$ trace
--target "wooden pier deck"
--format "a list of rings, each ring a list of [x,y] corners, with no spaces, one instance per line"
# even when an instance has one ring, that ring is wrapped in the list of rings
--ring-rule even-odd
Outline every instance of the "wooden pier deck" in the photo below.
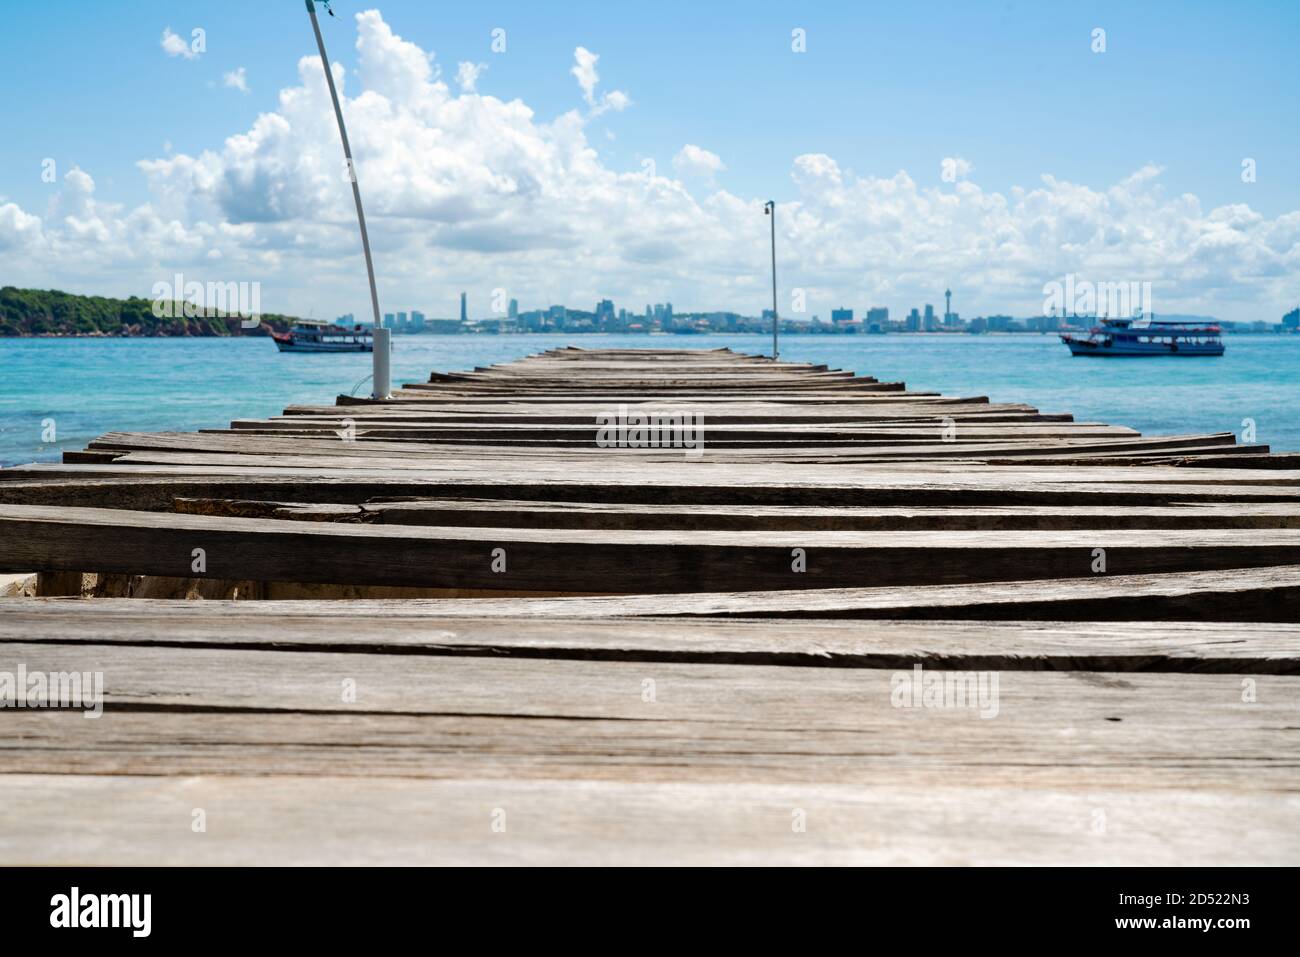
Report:
[[[107,433],[60,463],[0,470],[0,573],[38,573],[37,597],[0,598],[0,673],[103,672],[104,715],[91,721],[73,709],[0,709],[0,854],[9,864],[484,863],[1300,864],[1300,456],[1239,444],[1232,434],[1155,436],[987,398],[921,392],[849,372],[716,350],[568,348],[404,386],[388,402],[348,399],[195,433]]]

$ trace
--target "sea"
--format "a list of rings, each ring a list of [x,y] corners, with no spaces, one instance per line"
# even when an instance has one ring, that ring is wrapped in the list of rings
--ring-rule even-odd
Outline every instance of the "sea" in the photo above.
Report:
[[[885,381],[903,381],[912,389],[1032,404],[1044,412],[1072,412],[1077,420],[1127,425],[1147,435],[1228,432],[1270,445],[1274,451],[1300,451],[1300,336],[1258,335],[1226,336],[1223,357],[1075,358],[1053,334],[923,335],[782,336],[780,358],[847,369]],[[227,427],[232,419],[271,417],[292,403],[332,404],[338,394],[369,395],[370,354],[280,354],[269,338],[49,338],[0,340],[0,465],[59,461],[63,450],[78,450],[107,431],[176,431]],[[743,335],[527,335],[399,336],[394,338],[393,384],[427,381],[430,372],[472,369],[571,344],[583,347],[729,348],[742,353],[769,354],[771,337]]]

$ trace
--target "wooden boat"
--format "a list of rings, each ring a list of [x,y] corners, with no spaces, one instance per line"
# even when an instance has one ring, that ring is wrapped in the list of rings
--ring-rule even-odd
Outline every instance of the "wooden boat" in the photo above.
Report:
[[[1073,355],[1110,356],[1130,357],[1168,355],[1183,356],[1218,356],[1224,354],[1219,325],[1153,320],[1142,322],[1131,319],[1102,319],[1100,325],[1093,327],[1086,337],[1065,333],[1060,336]]]
[[[373,352],[373,333],[369,328],[359,325],[349,328],[338,326],[331,323],[300,320],[286,333],[271,333],[280,352]]]

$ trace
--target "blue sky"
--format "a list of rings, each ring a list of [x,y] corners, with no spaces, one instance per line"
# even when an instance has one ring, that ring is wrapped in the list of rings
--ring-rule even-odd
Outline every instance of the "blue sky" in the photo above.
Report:
[[[604,171],[630,173],[652,158],[660,175],[673,176],[673,158],[688,143],[716,155],[725,168],[686,187],[702,206],[717,189],[747,202],[764,197],[815,208],[791,170],[800,156],[832,156],[843,180],[887,180],[904,170],[919,190],[942,190],[940,160],[958,156],[970,166],[966,178],[988,196],[1041,186],[1043,175],[1101,192],[1151,164],[1165,202],[1193,193],[1203,213],[1236,204],[1271,222],[1300,209],[1300,3],[699,3],[435,3],[389,0],[375,5],[392,32],[433,55],[443,81],[452,87],[458,61],[485,63],[477,94],[526,103],[540,124],[584,108],[571,68],[578,45],[599,55],[600,90],[624,90],[632,105],[586,119],[582,133]],[[299,85],[298,59],[315,51],[301,0],[97,3],[86,0],[47,0],[7,6],[0,42],[0,81],[7,92],[5,134],[0,140],[0,198],[53,225],[48,204],[61,185],[41,182],[41,161],[48,157],[93,176],[95,200],[129,209],[151,201],[151,186],[138,160],[222,150],[227,137],[250,130],[260,113],[277,111],[279,91]],[[348,93],[357,94],[356,13],[373,5],[339,1],[336,19],[322,18],[332,58],[349,68]],[[812,269],[808,285],[830,296],[909,295],[912,290],[879,277],[852,286]],[[49,248],[30,279],[85,284],[99,275],[53,259]],[[206,31],[206,52],[193,58],[166,55],[158,40],[168,26],[186,40],[195,26]],[[671,268],[653,280],[604,279],[624,296],[673,294]],[[724,305],[699,292],[710,280],[696,274],[684,286],[703,308]],[[979,281],[979,265],[947,257],[941,268]],[[790,236],[802,263],[819,259],[814,238]],[[248,93],[224,85],[224,74],[243,67]],[[507,52],[490,51],[491,30],[506,29]],[[806,30],[807,53],[791,52],[793,28]],[[1092,30],[1106,30],[1106,52],[1092,53]],[[29,278],[0,267],[0,282],[24,285]],[[1256,182],[1241,181],[1244,158],[1256,160]],[[990,296],[989,307],[1015,305],[1002,292]],[[451,282],[481,278],[466,265]],[[285,295],[304,279],[284,274]],[[1275,278],[1261,307],[1278,297]]]

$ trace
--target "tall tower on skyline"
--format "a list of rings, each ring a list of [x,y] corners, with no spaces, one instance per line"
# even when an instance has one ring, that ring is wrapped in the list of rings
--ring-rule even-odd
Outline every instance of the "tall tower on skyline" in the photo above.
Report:
[[[461,323],[467,322],[467,292],[462,291],[460,295],[460,319]]]
[[[951,307],[951,297],[952,295],[950,287],[945,292],[946,305],[945,310],[945,321],[946,323],[951,321],[950,317],[952,312]]]

